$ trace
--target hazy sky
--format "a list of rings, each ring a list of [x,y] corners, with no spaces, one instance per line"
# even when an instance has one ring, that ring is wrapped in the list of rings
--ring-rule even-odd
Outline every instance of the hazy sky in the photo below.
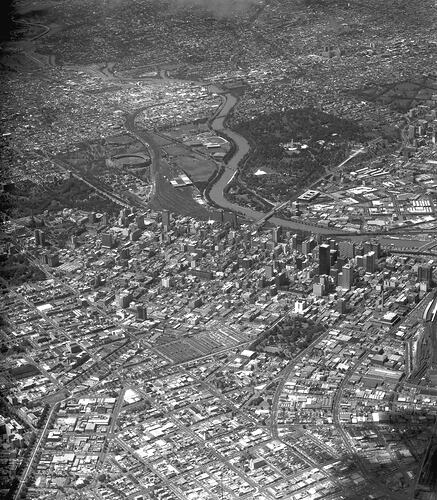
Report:
[[[226,17],[237,12],[244,12],[250,9],[250,7],[260,3],[258,0],[173,0],[174,4],[179,7],[190,6],[198,6],[207,10],[218,17]]]

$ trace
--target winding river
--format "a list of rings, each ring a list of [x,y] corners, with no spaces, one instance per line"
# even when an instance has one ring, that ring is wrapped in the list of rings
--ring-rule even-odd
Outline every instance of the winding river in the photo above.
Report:
[[[209,192],[209,197],[213,203],[227,210],[230,210],[242,215],[252,221],[256,221],[262,218],[265,214],[250,208],[239,205],[230,201],[226,198],[224,193],[226,188],[238,171],[238,166],[244,157],[250,150],[250,145],[244,137],[226,126],[226,119],[239,100],[231,94],[228,93],[224,95],[225,100],[218,112],[216,116],[211,123],[211,127],[214,131],[223,133],[235,143],[235,153],[229,160],[221,176],[216,179]],[[300,222],[292,220],[288,220],[273,216],[269,220],[274,224],[289,230],[303,231],[324,234],[338,234],[343,232],[337,228],[328,228],[322,227],[306,222]]]

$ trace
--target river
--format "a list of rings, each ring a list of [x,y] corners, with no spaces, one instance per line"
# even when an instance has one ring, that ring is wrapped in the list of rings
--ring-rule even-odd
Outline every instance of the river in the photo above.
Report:
[[[212,202],[218,206],[227,210],[230,210],[242,215],[248,219],[254,221],[261,219],[265,214],[250,208],[239,205],[230,201],[226,198],[224,193],[226,188],[238,170],[238,165],[250,150],[250,144],[244,137],[226,126],[226,119],[238,101],[236,97],[229,93],[224,95],[225,101],[216,116],[211,123],[211,128],[216,132],[224,134],[234,142],[236,150],[234,154],[229,160],[221,176],[216,179],[208,194]],[[282,219],[273,215],[269,221],[288,230],[303,231],[324,234],[338,234],[343,231],[335,228],[327,228],[318,226],[305,222],[300,222]],[[219,89],[212,88],[215,92]]]

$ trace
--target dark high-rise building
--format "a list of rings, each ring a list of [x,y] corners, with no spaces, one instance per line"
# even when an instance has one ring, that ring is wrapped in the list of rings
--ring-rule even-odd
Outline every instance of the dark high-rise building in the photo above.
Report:
[[[364,268],[367,273],[374,273],[376,269],[376,256],[375,252],[372,251],[367,253],[363,256],[363,266]]]
[[[324,243],[324,244],[319,245],[319,275],[329,275],[330,273],[331,258],[330,253],[330,248],[329,244]]]
[[[135,220],[135,221],[137,228],[142,229],[144,229],[145,226],[144,221],[144,215],[138,215]]]
[[[373,241],[365,241],[363,245],[363,253],[366,254],[370,252],[374,252],[376,256],[376,260],[377,258],[378,260],[381,255],[381,246],[379,242]]]
[[[46,241],[45,236],[45,232],[39,229],[35,229],[34,233],[35,243],[38,246],[44,246]]]
[[[371,249],[371,251],[375,252],[376,259],[379,259],[381,256],[381,244],[378,242],[372,242]]]
[[[48,257],[47,262],[50,267],[57,267],[59,264],[59,255],[57,254],[49,254]]]
[[[417,273],[417,278],[418,282],[425,282],[430,288],[432,285],[432,280],[433,266],[432,266],[428,264],[423,264],[425,265],[419,265]]]
[[[108,248],[112,248],[113,244],[113,240],[112,235],[111,233],[102,233],[101,236],[101,242],[102,246]]]
[[[129,237],[131,241],[138,241],[142,233],[141,232],[141,228],[140,230],[139,228],[134,230],[130,233]]]
[[[147,319],[147,310],[145,306],[141,304],[138,304],[136,308],[136,316],[137,320],[143,321]]]

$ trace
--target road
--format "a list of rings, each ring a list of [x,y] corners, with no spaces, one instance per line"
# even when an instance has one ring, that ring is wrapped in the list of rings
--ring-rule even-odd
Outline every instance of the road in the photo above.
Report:
[[[279,400],[284,388],[285,383],[289,377],[293,369],[298,362],[320,342],[330,335],[330,331],[328,330],[322,334],[309,345],[294,357],[289,362],[282,372],[277,376],[280,380],[272,401],[271,414],[271,432],[273,437],[278,439],[279,437],[277,420],[278,412]]]
[[[21,493],[29,475],[32,469],[35,459],[40,448],[44,440],[50,425],[52,417],[58,405],[54,405],[50,410],[44,428],[43,428],[29,458],[28,464],[24,472],[21,477],[18,488],[16,490],[14,495],[14,499],[17,499],[21,498]]]

